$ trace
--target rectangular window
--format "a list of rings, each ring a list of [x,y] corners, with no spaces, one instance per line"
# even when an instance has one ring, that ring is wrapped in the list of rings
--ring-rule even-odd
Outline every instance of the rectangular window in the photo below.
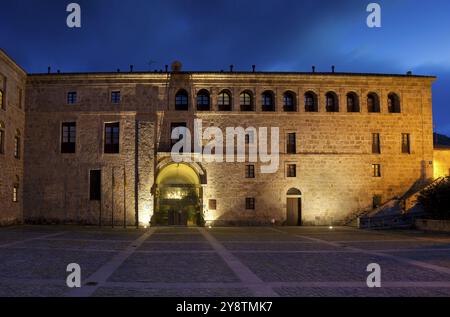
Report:
[[[5,134],[4,130],[0,130],[0,154],[4,154],[5,148]]]
[[[402,135],[402,153],[409,154],[410,154],[410,134],[404,133]]]
[[[4,94],[2,89],[0,89],[0,109],[5,110]]]
[[[245,174],[246,178],[255,178],[255,166],[253,165],[246,165],[246,169]]]
[[[245,202],[246,204],[246,209],[249,210],[254,210],[255,208],[255,198],[246,198]]]
[[[16,184],[13,187],[13,192],[12,201],[17,203],[18,201],[18,194],[19,186],[20,185]]]
[[[181,134],[180,137],[177,139],[173,139],[171,138],[173,130],[180,127],[184,128],[188,127],[187,126],[186,122],[173,122],[172,124],[171,122],[170,134],[171,142],[171,146],[175,145],[177,143],[184,138],[183,137]]]
[[[21,143],[20,138],[19,136],[15,136],[14,141],[14,156],[16,159],[20,159],[21,149]]]
[[[101,199],[101,170],[91,170],[90,173],[90,200],[95,201],[100,201]]]
[[[77,102],[77,92],[68,92],[67,95],[67,103],[70,104],[76,104]]]
[[[119,104],[121,101],[121,92],[119,91],[112,91],[111,94],[111,103],[115,104]]]
[[[76,151],[76,123],[74,122],[65,122],[67,123],[62,123],[62,127],[61,146],[61,153],[75,153]]]
[[[381,165],[379,164],[372,164],[372,171],[373,175],[371,176],[376,177],[381,177]]]
[[[105,126],[104,150],[104,153],[112,154],[119,153],[119,142],[120,130],[120,126],[119,122],[115,122],[113,123],[106,123]]]
[[[295,154],[296,152],[296,133],[288,133],[287,138],[287,153],[290,154]]]
[[[373,209],[375,209],[381,206],[382,202],[382,198],[381,195],[374,195],[373,198]]]
[[[287,177],[296,177],[296,164],[288,164],[287,169]]]
[[[380,140],[380,134],[378,133],[373,133],[372,136],[372,153],[375,154],[379,154],[381,153]]]
[[[208,209],[211,210],[216,210],[217,208],[217,200],[215,199],[209,199],[208,205]]]

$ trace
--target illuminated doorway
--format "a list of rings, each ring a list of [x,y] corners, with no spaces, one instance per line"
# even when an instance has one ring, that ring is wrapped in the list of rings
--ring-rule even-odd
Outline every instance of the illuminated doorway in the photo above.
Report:
[[[286,225],[289,226],[301,226],[302,224],[302,202],[301,191],[295,188],[292,188],[288,190],[287,195],[287,212]]]
[[[202,198],[203,194],[199,176],[191,166],[183,163],[172,163],[163,167],[159,172],[156,180],[155,203],[155,211],[152,220],[152,224],[160,225],[183,226],[199,224],[202,216]]]

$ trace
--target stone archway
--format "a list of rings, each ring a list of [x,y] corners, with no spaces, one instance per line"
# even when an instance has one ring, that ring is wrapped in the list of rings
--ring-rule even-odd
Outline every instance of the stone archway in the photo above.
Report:
[[[180,225],[182,226],[200,224],[202,218],[202,199],[203,193],[201,183],[201,178],[197,171],[191,166],[185,163],[172,163],[165,164],[158,169],[155,185],[155,211],[152,220],[152,224],[159,225]]]
[[[301,191],[295,188],[292,188],[287,191],[287,196],[286,200],[287,202],[286,207],[287,205],[286,226],[302,226],[302,195]]]

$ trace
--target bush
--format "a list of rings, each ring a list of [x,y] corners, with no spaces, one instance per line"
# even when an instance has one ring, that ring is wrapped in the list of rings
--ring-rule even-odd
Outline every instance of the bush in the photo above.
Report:
[[[421,192],[418,198],[418,202],[422,205],[427,215],[430,219],[443,220],[450,220],[450,177],[446,177],[446,178],[439,182],[428,187]]]

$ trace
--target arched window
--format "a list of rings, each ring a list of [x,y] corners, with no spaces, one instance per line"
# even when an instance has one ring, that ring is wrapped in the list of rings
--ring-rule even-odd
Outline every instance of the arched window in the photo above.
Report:
[[[301,191],[299,189],[295,188],[291,188],[287,191],[287,195],[290,196],[298,196],[302,195]]]
[[[367,108],[369,113],[379,113],[380,111],[379,97],[378,96],[376,93],[369,93],[367,96]]]
[[[232,110],[231,103],[231,95],[229,92],[223,91],[219,94],[218,99],[218,110],[221,111],[230,111]]]
[[[262,94],[262,111],[266,112],[267,111],[275,111],[274,100],[273,92],[267,91]]]
[[[311,92],[307,92],[304,96],[305,108],[305,112],[318,112],[317,100],[317,96],[315,93]]]
[[[210,96],[208,91],[203,89],[199,91],[197,95],[197,110],[200,111],[210,111]]]
[[[4,109],[4,97],[3,90],[0,89],[0,109]]]
[[[401,111],[400,103],[400,99],[397,94],[393,93],[390,93],[388,96],[388,112],[391,113],[400,113]]]
[[[285,92],[283,96],[283,110],[286,112],[295,112],[297,111],[296,107],[295,98],[295,94],[291,92]]]
[[[254,111],[253,107],[253,103],[252,96],[250,92],[244,92],[240,94],[240,110],[243,111]]]
[[[185,90],[181,90],[176,94],[175,103],[175,110],[180,111],[187,111],[189,106],[188,98],[188,94]]]
[[[5,148],[5,126],[3,122],[1,120],[0,123],[0,154],[4,154]]]
[[[358,95],[356,93],[352,92],[351,92],[347,94],[347,112],[360,112],[359,101]]]
[[[328,92],[326,95],[326,111],[329,112],[339,112],[338,98],[336,94],[333,92]]]

